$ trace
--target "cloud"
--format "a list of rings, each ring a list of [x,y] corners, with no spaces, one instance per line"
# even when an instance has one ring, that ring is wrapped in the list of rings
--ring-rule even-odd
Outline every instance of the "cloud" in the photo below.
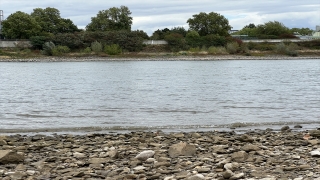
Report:
[[[132,30],[138,29],[146,31],[150,36],[156,29],[170,28],[180,26],[188,28],[186,21],[194,15],[203,12],[215,12],[219,13],[227,18],[231,26],[235,29],[240,29],[249,23],[260,24],[270,21],[279,21],[289,28],[296,27],[307,27],[315,30],[315,25],[320,25],[320,5],[319,0],[298,1],[286,0],[257,1],[255,0],[203,0],[199,1],[189,0],[155,0],[151,1],[141,0],[122,0],[112,1],[96,0],[92,1],[76,0],[16,0],[0,0],[0,9],[4,11],[5,17],[17,11],[22,11],[30,14],[34,8],[39,8],[53,7],[59,10],[63,18],[69,18],[80,28],[84,28],[99,11],[108,9],[112,7],[119,7],[123,5],[127,6],[132,13],[133,21]]]

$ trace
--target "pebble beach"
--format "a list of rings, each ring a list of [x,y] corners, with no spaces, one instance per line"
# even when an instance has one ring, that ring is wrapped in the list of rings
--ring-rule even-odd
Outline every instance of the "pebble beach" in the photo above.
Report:
[[[192,180],[215,179],[262,179],[266,180],[287,179],[302,180],[320,179],[320,148],[319,144],[320,130],[293,131],[287,125],[277,132],[270,130],[249,131],[239,134],[232,131],[222,131],[165,133],[160,131],[152,132],[134,132],[119,134],[114,133],[77,135],[63,134],[42,135],[38,134],[30,136],[26,135],[0,135],[0,179],[7,180],[13,180],[24,179],[28,180],[41,179],[75,179],[79,180],[108,179],[162,179],[166,180],[185,179]]]

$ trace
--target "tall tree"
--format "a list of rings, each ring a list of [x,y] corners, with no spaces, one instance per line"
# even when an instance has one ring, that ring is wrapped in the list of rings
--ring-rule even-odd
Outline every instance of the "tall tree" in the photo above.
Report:
[[[251,29],[256,28],[255,24],[254,23],[250,23],[250,24],[245,26],[244,28],[250,28]]]
[[[283,34],[290,34],[290,30],[280,22],[276,21],[270,21],[264,24],[260,25],[257,26],[257,34],[270,35],[279,36]]]
[[[29,14],[19,11],[16,12],[7,17],[7,19],[2,22],[3,29],[2,30],[3,34],[6,38],[13,39],[28,39],[32,36],[35,36],[39,34],[41,30],[41,27],[37,21],[32,17]]]
[[[123,30],[131,30],[132,20],[134,18],[130,17],[131,13],[127,6],[122,6],[119,8],[115,7],[109,8],[111,9],[99,11],[96,17],[92,17],[90,23],[85,28],[89,31],[102,31]]]
[[[314,30],[312,30],[309,28],[293,28],[289,30],[291,31],[290,32],[293,34],[297,33],[301,35],[311,35],[313,31]]]
[[[201,13],[193,15],[193,18],[189,18],[187,21],[188,25],[189,23],[190,30],[194,30],[198,32],[200,36],[205,36],[211,34],[223,36],[227,36],[229,33],[227,32],[233,28],[229,25],[229,21],[223,16],[219,14],[214,12],[210,12],[209,14],[202,12]]]
[[[35,8],[31,14],[31,16],[35,18],[36,20],[40,25],[43,33],[50,33],[54,34],[61,33],[66,33],[78,31],[80,30],[73,23],[70,19],[67,19],[61,18],[59,10],[54,8],[48,7],[44,9],[40,8]]]

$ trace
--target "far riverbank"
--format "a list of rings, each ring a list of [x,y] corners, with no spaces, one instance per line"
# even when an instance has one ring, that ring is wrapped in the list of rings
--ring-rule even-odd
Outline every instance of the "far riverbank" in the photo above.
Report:
[[[76,62],[97,61],[202,61],[225,60],[291,60],[314,59],[320,59],[320,56],[316,55],[312,56],[299,56],[295,57],[287,56],[276,55],[262,56],[252,56],[230,55],[207,55],[199,56],[201,55],[194,56],[172,55],[158,55],[154,56],[143,56],[139,57],[135,56],[130,57],[130,56],[123,57],[119,56],[115,56],[101,57],[97,56],[81,57],[47,57],[25,58],[13,58],[2,56],[0,56],[0,62]]]

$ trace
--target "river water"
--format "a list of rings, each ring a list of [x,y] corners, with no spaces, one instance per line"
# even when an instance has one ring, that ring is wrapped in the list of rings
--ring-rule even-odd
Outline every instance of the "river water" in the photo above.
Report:
[[[275,125],[279,126],[301,124],[305,127],[314,127],[320,124],[320,58],[311,60],[237,60],[215,61],[116,61],[94,62],[30,62],[26,63],[4,62],[0,63],[0,133],[35,132],[62,132],[69,131],[73,132],[153,130],[176,131],[189,131],[222,129],[236,123],[252,128],[264,128]]]

